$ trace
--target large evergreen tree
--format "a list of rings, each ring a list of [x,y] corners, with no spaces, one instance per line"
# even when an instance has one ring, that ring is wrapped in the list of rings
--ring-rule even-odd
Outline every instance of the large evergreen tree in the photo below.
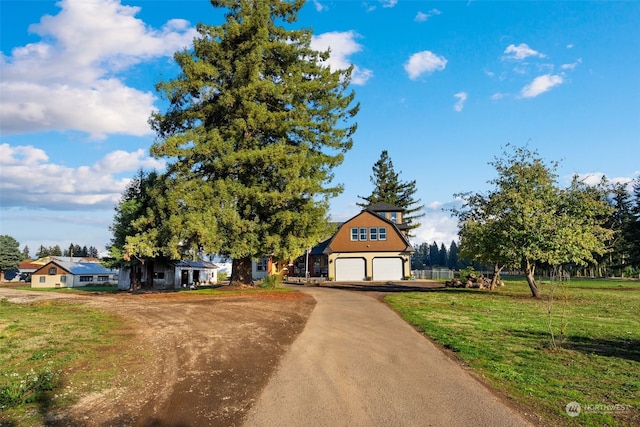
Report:
[[[356,204],[364,208],[379,202],[384,202],[403,209],[403,222],[408,224],[407,235],[412,238],[412,231],[420,226],[418,219],[425,215],[421,212],[424,206],[420,204],[420,199],[415,200],[414,196],[417,191],[416,181],[404,181],[400,180],[399,173],[396,172],[387,151],[383,150],[379,160],[372,166],[373,174],[370,178],[371,183],[375,186],[372,192],[368,197],[357,196],[365,202]]]
[[[133,255],[143,257],[159,253],[172,258],[200,252],[220,254],[233,259],[231,284],[251,284],[251,260],[260,257],[293,258],[326,235],[328,228],[328,200],[342,191],[341,186],[332,184],[332,169],[342,162],[344,153],[351,148],[356,125],[352,121],[359,107],[351,105],[355,94],[347,92],[352,70],[330,70],[326,64],[330,52],[317,52],[310,48],[312,33],[308,29],[293,30],[283,27],[295,21],[304,1],[260,0],[212,0],[213,6],[229,8],[225,22],[219,26],[198,25],[192,49],[176,53],[175,58],[182,72],[177,78],[160,83],[157,88],[169,101],[168,111],[154,113],[149,122],[157,134],[157,142],[151,147],[152,156],[168,158],[167,189],[158,202],[169,216],[162,223],[163,229],[144,232],[127,242],[127,250]],[[157,239],[163,232],[169,239]]]
[[[455,241],[452,241],[449,248],[448,253],[447,267],[452,270],[457,270],[458,268],[459,258],[458,260],[459,256],[458,246]]]
[[[631,209],[631,219],[625,231],[626,239],[629,243],[629,261],[636,269],[640,269],[640,178],[637,178],[634,183],[633,192],[633,205]]]
[[[614,210],[608,221],[607,225],[613,232],[613,236],[609,243],[610,250],[606,257],[607,262],[605,264],[608,270],[608,273],[619,276],[624,274],[625,268],[629,266],[630,260],[630,254],[633,242],[629,240],[630,236],[628,232],[631,226],[633,219],[631,196],[628,192],[625,185],[621,184],[614,184],[612,188],[612,205]]]
[[[4,275],[5,271],[17,269],[22,259],[22,253],[19,248],[19,243],[16,239],[9,235],[0,235],[0,282],[4,281]]]

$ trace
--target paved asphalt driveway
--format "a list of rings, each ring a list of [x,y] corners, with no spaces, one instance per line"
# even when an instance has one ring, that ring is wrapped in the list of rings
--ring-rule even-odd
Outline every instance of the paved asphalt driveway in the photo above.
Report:
[[[304,291],[316,298],[317,304],[304,330],[281,361],[279,368],[248,415],[246,422],[247,426],[477,426],[530,426],[525,419],[500,401],[456,363],[451,360],[392,311],[373,297],[365,293],[318,287],[305,287]]]

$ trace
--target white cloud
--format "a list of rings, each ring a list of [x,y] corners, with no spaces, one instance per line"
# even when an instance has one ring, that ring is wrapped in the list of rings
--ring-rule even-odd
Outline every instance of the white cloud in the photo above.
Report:
[[[578,58],[574,63],[564,64],[561,65],[561,69],[566,70],[574,70],[577,66],[578,65],[582,63],[582,58]]]
[[[0,195],[0,204],[4,207],[20,206],[55,209],[92,208],[110,208],[118,201],[129,180],[128,178],[118,179],[114,175],[124,172],[132,172],[140,168],[164,170],[165,162],[148,157],[143,149],[132,152],[114,151],[90,166],[81,166],[77,168],[71,168],[49,162],[49,158],[44,150],[30,146],[11,146],[3,142],[0,146]]]
[[[492,100],[496,101],[504,98],[509,96],[509,94],[505,93],[495,93],[489,98]]]
[[[606,176],[603,172],[592,172],[588,173],[580,173],[576,174],[578,180],[590,186],[596,186],[600,184],[605,177],[606,181],[611,184],[619,184],[625,186],[629,193],[633,194],[634,181],[634,177],[615,177],[611,178]],[[572,176],[566,176],[565,180],[568,186],[573,178],[573,174]]]
[[[116,75],[132,66],[158,57],[171,56],[175,51],[190,45],[196,31],[185,20],[170,20],[160,29],[151,28],[135,16],[141,8],[121,5],[119,0],[62,0],[56,4],[62,8],[56,16],[46,15],[36,24],[30,26],[30,31],[41,37],[41,41],[14,48],[9,56],[3,56],[1,66],[3,76],[0,88],[3,95],[0,101],[0,118],[5,133],[20,133],[38,131],[57,131],[78,130],[90,134],[92,138],[103,138],[110,133],[140,135],[152,133],[147,124],[155,98],[150,92],[144,92],[128,86]]]
[[[528,57],[536,57],[543,58],[547,56],[532,49],[525,43],[521,43],[520,45],[516,46],[512,44],[507,47],[504,52],[505,56],[504,55],[503,59],[510,60],[522,60]]]
[[[441,71],[445,69],[447,61],[444,57],[440,56],[429,51],[424,51],[413,54],[405,64],[404,67],[410,79],[414,80],[426,73],[430,73],[436,71]]]
[[[315,8],[317,12],[321,12],[329,10],[329,7],[325,5],[323,5],[320,1],[316,0],[314,0],[313,3]]]
[[[380,0],[380,2],[384,8],[391,8],[395,7],[398,1],[399,0]]]
[[[344,32],[330,32],[317,35],[312,37],[311,48],[318,51],[325,51],[330,48],[330,56],[326,63],[334,70],[341,70],[349,68],[351,65],[350,56],[362,50],[362,46],[355,40],[360,37],[355,31],[348,31]],[[364,85],[373,75],[373,71],[354,65],[351,83],[358,85]]]
[[[574,46],[574,44],[567,44],[566,47],[568,49],[572,49]]]
[[[532,82],[524,87],[521,91],[521,97],[528,98],[535,97],[550,90],[552,88],[563,83],[564,81],[563,77],[559,75],[546,74],[535,78]]]
[[[419,11],[416,16],[414,20],[417,22],[425,22],[429,19],[434,16],[440,15],[442,13],[439,9],[434,8],[432,9],[426,13]]]
[[[445,204],[438,202],[434,202],[424,209],[425,216],[419,219],[421,226],[414,231],[415,237],[412,239],[412,243],[417,246],[421,243],[431,243],[435,241],[439,243],[443,243],[448,247],[452,240],[458,242],[458,223],[457,219],[452,217],[450,213],[443,210],[443,206],[445,209],[451,207],[457,202],[449,202]]]
[[[457,112],[461,112],[468,97],[468,94],[465,92],[459,92],[454,95],[454,97],[458,98],[458,100],[455,104],[453,109]]]

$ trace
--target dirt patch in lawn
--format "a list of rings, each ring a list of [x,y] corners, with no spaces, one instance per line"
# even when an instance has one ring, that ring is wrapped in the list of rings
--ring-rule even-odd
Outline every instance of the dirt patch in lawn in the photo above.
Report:
[[[229,296],[202,295],[185,293],[127,294],[83,296],[13,291],[18,293],[7,298],[11,301],[27,302],[42,299],[64,299],[115,312],[127,319],[127,330],[122,343],[112,346],[103,358],[117,360],[117,375],[110,388],[84,395],[71,408],[49,412],[46,416],[49,426],[185,426],[238,426],[274,371],[280,358],[302,330],[315,304],[315,300],[307,294],[277,292],[251,293]]]

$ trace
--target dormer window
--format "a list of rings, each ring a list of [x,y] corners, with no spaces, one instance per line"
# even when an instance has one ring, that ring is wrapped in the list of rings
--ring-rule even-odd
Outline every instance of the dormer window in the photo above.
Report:
[[[390,212],[390,221],[397,224],[398,222],[398,212]]]

